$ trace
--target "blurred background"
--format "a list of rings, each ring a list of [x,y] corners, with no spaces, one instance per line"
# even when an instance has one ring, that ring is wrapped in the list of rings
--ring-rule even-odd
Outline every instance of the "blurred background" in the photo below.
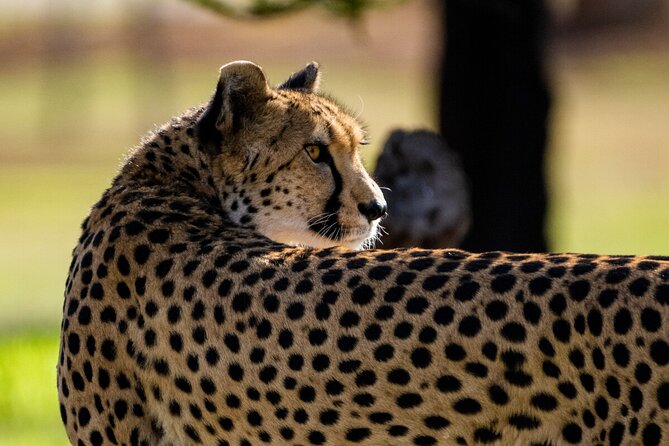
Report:
[[[252,60],[262,65],[274,85],[311,60],[320,61],[323,72],[322,90],[331,93],[368,123],[373,143],[362,153],[370,170],[389,131],[394,127],[439,129],[440,74],[445,46],[443,2],[434,0],[405,1],[367,10],[355,21],[319,7],[261,20],[227,18],[183,1],[122,0],[89,2],[82,0],[0,0],[0,253],[0,445],[65,445],[66,440],[57,411],[55,373],[63,289],[70,253],[79,234],[79,224],[115,174],[124,154],[147,130],[189,107],[206,101],[214,88],[219,65],[237,59]],[[627,254],[669,254],[669,7],[664,0],[554,0],[548,3],[544,66],[551,97],[545,170],[548,196],[546,236],[549,250]]]

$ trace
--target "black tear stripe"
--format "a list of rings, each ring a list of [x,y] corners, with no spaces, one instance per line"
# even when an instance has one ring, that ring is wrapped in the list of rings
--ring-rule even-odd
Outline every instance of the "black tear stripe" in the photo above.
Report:
[[[337,233],[341,237],[341,225],[338,221],[337,213],[341,207],[340,196],[343,189],[343,183],[342,178],[335,165],[334,160],[327,149],[323,148],[325,154],[324,161],[330,168],[334,181],[335,187],[324,208],[324,213],[328,214],[327,218],[318,219],[313,223],[309,223],[309,229],[320,235],[333,240],[337,240]]]

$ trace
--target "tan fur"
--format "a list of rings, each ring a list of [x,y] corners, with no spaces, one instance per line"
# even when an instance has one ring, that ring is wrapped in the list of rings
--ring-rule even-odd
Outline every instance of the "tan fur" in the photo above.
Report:
[[[316,85],[313,68],[301,89],[298,75],[294,90],[264,88],[255,65],[240,63],[222,68],[220,88],[208,106],[192,109],[143,140],[83,224],[66,285],[58,382],[61,413],[71,444],[218,445],[339,445],[357,443],[369,445],[492,444],[502,445],[625,444],[665,444],[669,439],[669,349],[666,326],[669,315],[669,262],[666,258],[557,255],[472,254],[454,250],[351,251],[345,248],[312,248],[341,243],[310,234],[305,222],[322,211],[334,188],[334,175],[306,156],[304,145],[322,138],[342,178],[338,217],[347,230],[359,232],[342,242],[356,247],[374,234],[375,227],[355,212],[358,204],[381,196],[362,168],[356,150],[363,135],[355,121],[330,101],[310,90]],[[313,247],[288,246],[281,241]]]

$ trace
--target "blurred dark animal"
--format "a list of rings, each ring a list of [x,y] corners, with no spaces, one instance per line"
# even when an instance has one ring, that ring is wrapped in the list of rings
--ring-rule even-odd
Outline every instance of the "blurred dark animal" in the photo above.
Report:
[[[391,133],[377,162],[374,174],[375,179],[384,192],[388,207],[388,217],[381,223],[388,234],[382,238],[382,248],[387,249],[398,247],[421,247],[426,248],[457,247],[468,229],[470,220],[469,195],[465,177],[458,158],[439,135],[426,130],[410,131],[396,130]]]

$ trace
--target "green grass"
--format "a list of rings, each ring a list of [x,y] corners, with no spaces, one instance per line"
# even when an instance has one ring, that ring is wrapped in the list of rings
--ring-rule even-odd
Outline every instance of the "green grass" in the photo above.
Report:
[[[553,249],[559,251],[637,254],[669,254],[669,175],[669,132],[667,126],[669,111],[669,61],[657,53],[625,54],[580,60],[562,60],[556,75],[556,96],[557,102],[549,167],[552,203],[549,228]]]
[[[60,446],[68,444],[59,414],[56,385],[56,366],[58,354],[58,341],[57,332],[31,332],[0,338],[0,412],[0,446]]]
[[[108,184],[114,172],[114,166],[100,168],[90,165],[85,167],[45,165],[22,165],[0,168],[0,245],[3,253],[12,253],[0,257],[0,334],[25,326],[57,328],[59,322],[63,299],[64,285],[70,260],[70,254],[80,233],[79,227],[89,208],[97,199]]]

